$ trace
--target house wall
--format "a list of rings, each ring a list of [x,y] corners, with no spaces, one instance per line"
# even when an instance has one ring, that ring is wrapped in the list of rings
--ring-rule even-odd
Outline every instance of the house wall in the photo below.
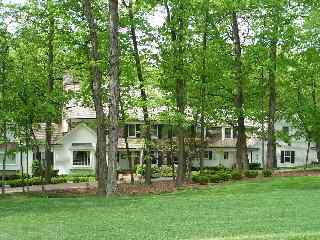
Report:
[[[72,169],[81,169],[85,170],[90,169],[95,169],[95,158],[96,136],[86,127],[79,126],[78,128],[71,132],[63,138],[61,142],[53,147],[54,151],[54,169],[59,170],[59,174],[69,174]],[[90,167],[73,167],[73,151],[78,150],[90,151]],[[71,143],[92,143],[92,147],[86,148],[75,148]]]
[[[54,151],[54,169],[59,170],[59,174],[69,174],[73,170],[95,170],[96,164],[95,152],[96,148],[96,136],[94,131],[83,125],[80,125],[71,132],[63,137],[61,141],[53,147]],[[73,166],[73,151],[90,151],[90,166]],[[118,165],[118,169],[129,169],[129,164],[127,159],[120,159]],[[78,144],[85,143],[89,143],[93,146],[73,146],[73,144]]]
[[[28,154],[23,152],[22,156],[22,160],[20,152],[18,152],[14,153],[14,162],[10,161],[6,162],[6,164],[5,169],[9,171],[21,171],[22,168],[24,173],[32,174],[32,169],[33,153],[30,149],[28,152]],[[0,163],[0,170],[3,170],[3,165],[1,160]],[[3,150],[0,150],[1,153],[3,153]],[[21,163],[22,161],[22,165],[21,167]]]

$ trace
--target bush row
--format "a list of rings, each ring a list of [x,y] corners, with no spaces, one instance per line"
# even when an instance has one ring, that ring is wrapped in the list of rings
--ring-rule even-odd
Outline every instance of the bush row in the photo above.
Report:
[[[71,182],[75,183],[88,182],[94,182],[96,178],[92,177],[78,176],[58,176],[60,177],[55,177],[51,178],[51,184],[58,184]],[[20,187],[25,186],[40,185],[42,184],[41,179],[40,177],[34,177],[30,178],[9,180],[5,181],[5,185],[9,185],[11,187]],[[0,182],[0,188],[2,185],[1,180]]]
[[[153,178],[164,177],[172,177],[172,175],[173,171],[171,166],[164,166],[152,165],[151,168],[152,172],[152,176]],[[145,176],[145,170],[146,166],[144,165],[137,165],[135,171],[137,175]]]
[[[193,182],[195,182],[201,184],[216,183],[223,182],[231,180],[241,180],[244,176],[248,178],[256,178],[259,174],[260,173],[256,170],[248,170],[246,171],[242,174],[240,171],[228,169],[223,167],[219,167],[221,168],[211,169],[205,169],[202,174],[198,173],[194,174],[192,177]],[[265,177],[271,177],[273,173],[269,170],[265,170],[263,171],[262,172],[262,176]]]

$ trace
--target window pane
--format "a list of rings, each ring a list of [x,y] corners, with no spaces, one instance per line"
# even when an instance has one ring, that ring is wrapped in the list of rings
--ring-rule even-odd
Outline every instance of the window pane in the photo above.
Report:
[[[224,152],[224,159],[227,160],[228,160],[228,152]]]
[[[209,159],[209,153],[210,152],[206,151],[204,153],[204,159]]]
[[[78,166],[90,166],[90,152],[88,151],[74,151],[73,154],[73,165]]]
[[[132,124],[130,125],[128,125],[128,136],[133,137],[137,136],[136,135],[136,126]]]
[[[225,138],[231,138],[231,128],[225,128]]]

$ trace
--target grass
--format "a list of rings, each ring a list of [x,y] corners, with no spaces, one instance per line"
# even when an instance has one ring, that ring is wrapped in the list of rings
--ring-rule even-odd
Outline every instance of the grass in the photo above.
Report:
[[[320,209],[319,205],[320,189],[320,177],[281,177],[275,178],[236,182],[230,184],[199,189],[187,190],[169,194],[128,197],[116,197],[109,199],[90,197],[64,198],[47,198],[20,196],[10,196],[0,199],[0,239],[11,240],[15,239],[30,240],[36,239],[47,240],[85,240],[92,239],[96,240],[105,239],[117,240],[134,239],[152,240],[163,239],[201,239],[206,240],[221,239],[232,240],[281,239],[296,240],[301,239],[320,240]]]

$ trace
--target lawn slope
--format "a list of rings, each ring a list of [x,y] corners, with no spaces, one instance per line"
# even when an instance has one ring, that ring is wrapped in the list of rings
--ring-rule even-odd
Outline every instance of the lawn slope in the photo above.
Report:
[[[220,186],[210,187],[200,190],[186,190],[171,194],[151,195],[140,197],[117,197],[110,199],[105,199],[93,197],[71,198],[47,198],[14,196],[0,199],[0,239],[11,240],[68,240],[107,239],[113,240],[140,239],[144,240],[171,239],[229,239],[251,240],[258,239],[311,239],[320,239],[320,208],[319,204],[320,194],[320,177],[281,177],[272,179],[249,181],[243,181]]]

